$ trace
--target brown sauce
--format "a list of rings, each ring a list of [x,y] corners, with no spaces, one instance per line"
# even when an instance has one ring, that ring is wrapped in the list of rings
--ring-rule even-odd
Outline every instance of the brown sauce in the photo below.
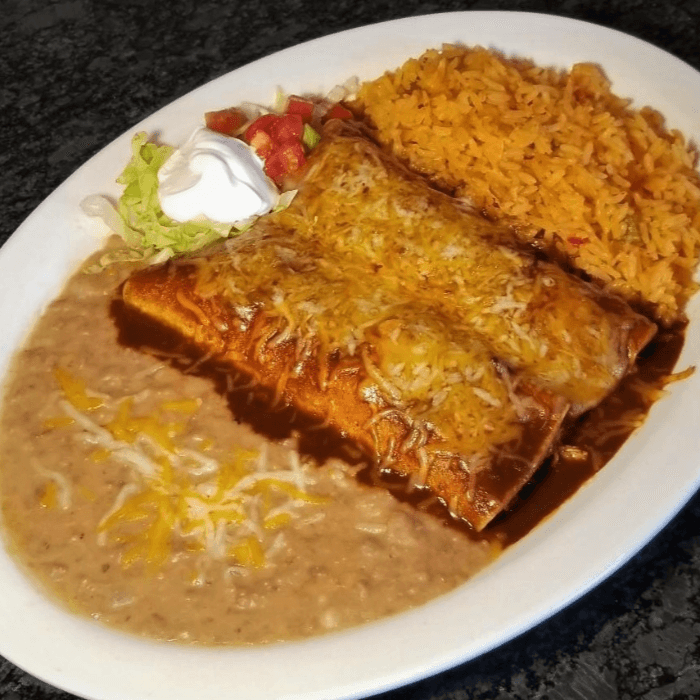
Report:
[[[562,445],[586,450],[585,459],[574,458],[561,452],[545,461],[533,480],[518,496],[507,513],[493,523],[490,532],[506,545],[511,544],[522,537],[569,498],[610,460],[633,432],[632,428],[610,431],[606,426],[618,420],[627,413],[634,412],[641,416],[647,413],[667,377],[672,373],[683,346],[686,325],[679,325],[671,329],[661,330],[640,354],[633,372],[623,379],[618,388],[595,409],[568,426],[562,437]]]

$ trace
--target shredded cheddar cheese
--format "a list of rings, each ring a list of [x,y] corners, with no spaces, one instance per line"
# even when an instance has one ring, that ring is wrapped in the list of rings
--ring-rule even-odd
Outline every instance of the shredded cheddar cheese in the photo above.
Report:
[[[42,507],[52,509],[56,507],[57,503],[57,488],[55,482],[49,481],[45,486],[39,502]]]
[[[95,451],[89,456],[94,462],[99,463],[108,460],[111,455],[111,451],[105,448],[101,448]]]
[[[171,411],[186,414],[195,414],[201,405],[201,399],[181,399],[179,400],[175,400],[163,402],[161,406],[164,411]]]
[[[64,398],[60,403],[69,421],[55,421],[54,426],[82,430],[90,443],[99,445],[89,456],[94,463],[113,460],[131,467],[133,480],[123,487],[97,526],[98,541],[105,545],[111,542],[121,548],[121,565],[128,568],[140,562],[154,571],[179,551],[202,553],[214,559],[228,559],[235,566],[258,568],[265,566],[278,530],[288,525],[301,508],[325,503],[327,499],[309,492],[305,471],[296,454],[290,451],[288,468],[270,464],[266,449],[258,452],[235,447],[223,458],[215,459],[188,445],[184,437],[186,424],[169,422],[163,414],[174,412],[194,416],[201,405],[201,400],[187,398],[163,402],[155,413],[137,415],[132,397],[126,397],[112,404],[92,397],[81,380],[59,367],[54,373]],[[46,474],[48,481],[40,497],[41,507],[54,508],[67,500],[60,492],[67,488],[58,474]],[[85,414],[101,406],[112,416],[100,424]],[[212,450],[214,444],[202,446]]]
[[[83,411],[91,411],[103,405],[103,400],[98,397],[88,395],[85,384],[82,380],[75,378],[62,368],[56,367],[54,370],[54,375],[62,390],[66,399],[77,409]]]
[[[44,421],[43,425],[45,429],[50,430],[58,428],[66,427],[72,424],[74,420],[68,416],[57,416],[48,418]]]
[[[265,556],[258,539],[254,537],[248,537],[243,541],[234,546],[230,551],[240,565],[255,568],[262,568],[265,564]]]

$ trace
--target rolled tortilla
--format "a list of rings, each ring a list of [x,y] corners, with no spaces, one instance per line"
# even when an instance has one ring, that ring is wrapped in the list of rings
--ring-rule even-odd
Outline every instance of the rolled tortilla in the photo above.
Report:
[[[395,287],[408,297],[438,300],[453,323],[469,328],[502,361],[528,375],[531,380],[565,397],[576,415],[598,404],[631,368],[637,355],[655,333],[657,327],[623,301],[566,272],[553,263],[541,259],[532,251],[516,247],[512,226],[491,222],[463,203],[431,188],[420,178],[406,170],[353,127],[338,121],[329,123],[292,206],[278,217],[279,224],[297,238],[316,242],[381,272],[383,284]]]
[[[292,240],[268,221],[210,254],[140,271],[128,280],[122,292],[126,305],[157,323],[176,331],[194,347],[199,356],[247,377],[256,388],[266,391],[270,404],[287,403],[360,447],[379,468],[410,476],[412,484],[432,490],[455,514],[479,530],[504,509],[530,478],[549,451],[569,406],[563,398],[523,380],[492,356],[480,340],[463,329],[454,328],[438,307],[407,298],[380,284],[360,266],[349,268],[327,251]]]
[[[461,203],[437,191],[393,161],[353,127],[330,122],[299,185],[298,195],[286,210],[264,217],[248,232],[202,255],[136,273],[124,287],[124,301],[133,309],[182,335],[202,357],[248,376],[254,385],[268,394],[271,403],[286,402],[357,444],[383,469],[395,471],[434,491],[456,515],[480,530],[509,504],[553,447],[566,414],[577,414],[599,403],[631,368],[637,354],[653,335],[656,326],[625,304],[515,244],[512,229],[490,222]]]

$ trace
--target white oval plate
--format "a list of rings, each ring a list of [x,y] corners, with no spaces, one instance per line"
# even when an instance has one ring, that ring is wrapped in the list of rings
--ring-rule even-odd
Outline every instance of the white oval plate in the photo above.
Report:
[[[359,628],[306,641],[248,649],[202,649],[147,642],[117,633],[69,614],[45,599],[27,580],[4,551],[0,551],[0,654],[34,675],[78,695],[103,700],[195,698],[199,700],[285,698],[321,699],[362,697],[420,679],[484,653],[552,615],[612,573],[653,536],[692,495],[700,483],[699,374],[676,385],[653,409],[647,421],[606,468],[544,523],[471,582],[417,610]],[[583,60],[602,64],[617,94],[634,97],[636,105],[650,104],[666,115],[669,124],[700,142],[700,73],[659,49],[619,32],[568,19],[527,13],[465,12],[410,18],[344,32],[277,53],[210,82],[149,117],[97,154],[37,208],[0,251],[0,374],[40,310],[57,292],[75,265],[98,245],[105,231],[80,214],[79,201],[94,192],[118,194],[114,180],[127,160],[131,135],[137,130],[159,133],[164,142],[179,144],[201,120],[203,112],[244,101],[270,104],[279,85],[288,93],[324,93],[353,75],[369,80],[427,49],[449,41],[483,45],[534,59],[538,64],[565,67]],[[680,367],[700,363],[700,305],[696,299],[690,308],[691,323]]]

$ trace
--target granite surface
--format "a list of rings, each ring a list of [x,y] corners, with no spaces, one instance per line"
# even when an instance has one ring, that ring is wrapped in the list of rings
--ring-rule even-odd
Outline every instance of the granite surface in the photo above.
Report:
[[[666,2],[655,0],[441,0],[337,0],[333,3],[291,0],[281,3],[240,0],[218,3],[214,0],[172,0],[163,3],[144,0],[3,0],[0,4],[0,241],[4,241],[31,211],[83,162],[131,125],[195,87],[252,60],[300,42],[351,27],[399,17],[452,10],[518,10],[546,12],[595,22],[642,37],[700,68],[700,6],[695,0]],[[421,682],[377,696],[383,700],[605,700],[637,698],[664,700],[700,697],[700,499],[699,495],[649,544],[622,569],[588,595],[533,630],[478,659]],[[5,700],[67,700],[70,696],[31,677],[0,657],[0,699]]]

